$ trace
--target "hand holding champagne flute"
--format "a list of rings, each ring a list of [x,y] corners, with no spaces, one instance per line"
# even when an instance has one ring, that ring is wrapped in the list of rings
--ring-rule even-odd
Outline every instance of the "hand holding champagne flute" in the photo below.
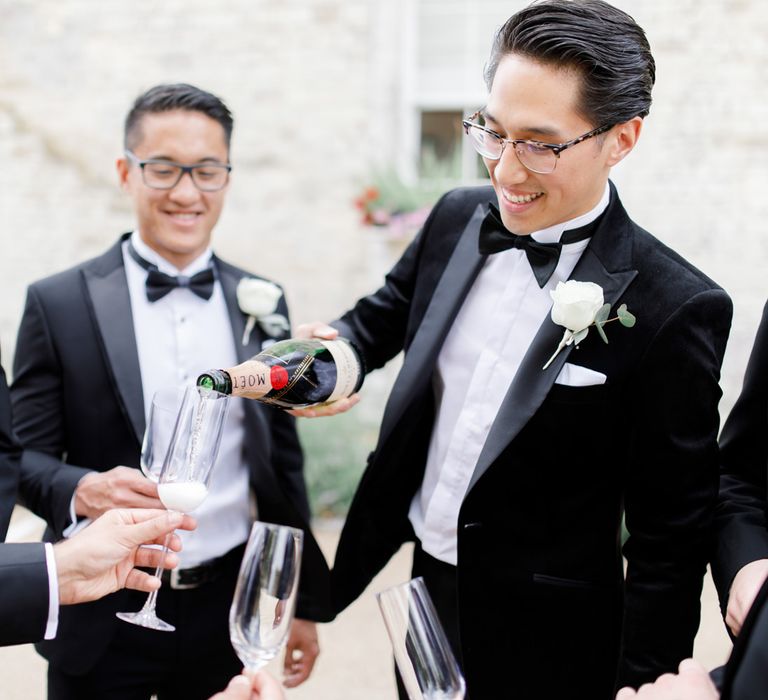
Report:
[[[217,456],[229,403],[224,395],[196,387],[188,387],[184,391],[160,474],[158,485],[158,496],[167,509],[187,513],[198,507],[206,498],[214,464]],[[123,612],[117,613],[118,618],[134,624],[162,631],[174,631],[175,627],[157,617],[155,610],[157,589],[148,596],[143,609],[134,613]],[[158,578],[163,570],[160,565],[155,574]],[[143,452],[149,453],[146,440]],[[145,457],[150,465],[153,460]]]

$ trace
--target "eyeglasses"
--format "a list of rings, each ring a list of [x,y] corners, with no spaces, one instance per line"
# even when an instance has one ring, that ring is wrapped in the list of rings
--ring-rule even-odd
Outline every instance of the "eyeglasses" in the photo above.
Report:
[[[191,165],[184,165],[170,161],[159,159],[140,160],[135,154],[126,149],[125,154],[128,159],[140,168],[144,184],[151,188],[163,190],[172,189],[178,184],[185,173],[189,173],[193,183],[198,190],[205,192],[212,192],[221,190],[227,185],[232,167],[229,163],[207,163]]]
[[[599,127],[565,143],[553,144],[533,140],[521,139],[506,139],[495,132],[472,121],[483,113],[479,111],[462,121],[464,129],[476,151],[483,157],[492,160],[500,160],[507,144],[512,145],[519,162],[530,171],[540,174],[548,174],[554,171],[562,151],[609,130],[614,125],[606,125]]]

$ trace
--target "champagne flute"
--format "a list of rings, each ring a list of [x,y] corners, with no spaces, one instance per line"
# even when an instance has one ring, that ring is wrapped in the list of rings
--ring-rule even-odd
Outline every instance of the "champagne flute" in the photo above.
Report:
[[[229,403],[225,395],[197,387],[187,387],[184,391],[158,481],[158,496],[167,509],[186,513],[192,511],[200,505],[206,498],[214,464],[217,456]],[[137,612],[118,612],[116,617],[127,622],[160,631],[174,631],[176,627],[158,618],[155,609],[158,590],[154,590],[148,596],[143,608]],[[163,568],[160,564],[155,571],[155,576],[159,578]],[[167,537],[164,551],[167,551]]]
[[[230,637],[233,647],[248,672],[256,672],[277,655],[286,642],[293,618],[296,604],[303,537],[303,531],[294,528],[255,521],[252,528],[241,565],[229,617]]]
[[[418,577],[408,582],[385,590],[377,594],[377,599],[393,648],[398,670],[410,700],[463,700],[465,692],[465,682],[438,618],[435,608],[422,578]]]

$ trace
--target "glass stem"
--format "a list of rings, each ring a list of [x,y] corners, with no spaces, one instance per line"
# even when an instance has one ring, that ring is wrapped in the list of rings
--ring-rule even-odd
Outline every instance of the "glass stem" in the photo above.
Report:
[[[164,569],[163,563],[165,559],[165,557],[169,550],[169,541],[172,533],[167,533],[163,546],[162,555],[160,562],[156,568],[153,576],[161,580],[161,576]],[[152,590],[147,598],[142,610],[151,611],[155,610],[157,596],[159,588]]]

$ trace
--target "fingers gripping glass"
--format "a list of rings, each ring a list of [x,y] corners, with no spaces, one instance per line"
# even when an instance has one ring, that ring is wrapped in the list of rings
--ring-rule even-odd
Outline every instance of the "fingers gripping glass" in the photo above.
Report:
[[[520,163],[530,171],[540,174],[548,174],[554,171],[560,156],[563,151],[588,139],[608,131],[614,125],[604,125],[566,142],[558,144],[553,144],[527,139],[506,139],[495,132],[480,124],[476,124],[473,120],[481,116],[482,112],[477,112],[462,122],[465,132],[469,137],[474,148],[482,157],[499,161],[507,144],[511,145]]]
[[[185,165],[161,159],[154,159],[140,160],[132,151],[126,150],[125,154],[128,159],[140,168],[144,184],[153,189],[172,189],[179,183],[184,174],[188,173],[198,190],[206,192],[211,192],[223,189],[227,185],[232,167],[229,163],[203,163],[192,165]]]

